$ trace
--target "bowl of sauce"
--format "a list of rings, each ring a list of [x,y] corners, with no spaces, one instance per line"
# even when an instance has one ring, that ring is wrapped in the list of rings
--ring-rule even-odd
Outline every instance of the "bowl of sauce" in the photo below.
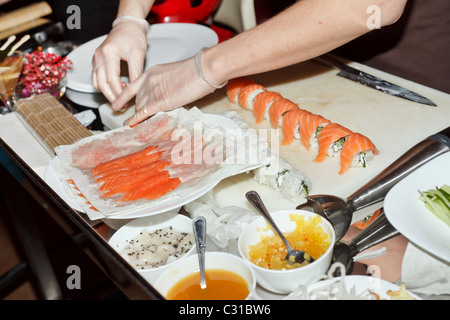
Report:
[[[155,283],[155,287],[167,300],[244,300],[250,297],[256,286],[256,278],[251,268],[239,256],[224,252],[206,252],[205,257],[205,276],[207,285],[205,289],[201,289],[200,284],[200,274],[197,255],[191,255],[182,261],[174,263],[162,273]]]

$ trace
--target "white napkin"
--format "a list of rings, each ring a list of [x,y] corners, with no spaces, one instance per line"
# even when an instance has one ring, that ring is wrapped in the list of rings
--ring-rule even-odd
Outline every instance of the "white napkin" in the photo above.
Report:
[[[402,264],[402,275],[401,280],[405,285],[407,289],[415,293],[435,296],[444,295],[450,295],[450,263],[444,261],[434,257],[419,248],[410,242],[407,247]]]
[[[258,217],[255,213],[248,209],[235,206],[221,207],[213,196],[213,191],[210,191],[201,197],[184,206],[185,210],[190,213],[190,217],[200,216],[204,216],[207,222],[206,232],[208,237],[213,243],[207,240],[206,247],[210,250],[219,250],[239,255],[237,247],[237,242],[240,235],[244,228],[254,219]]]

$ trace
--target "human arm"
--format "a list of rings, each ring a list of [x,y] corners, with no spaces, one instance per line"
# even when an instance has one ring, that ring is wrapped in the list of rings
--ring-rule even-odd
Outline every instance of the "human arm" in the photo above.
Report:
[[[142,74],[145,56],[147,49],[147,29],[144,21],[150,10],[153,4],[154,0],[121,0],[118,9],[117,18],[111,31],[106,39],[99,48],[95,51],[92,63],[93,65],[92,82],[94,87],[100,90],[111,103],[119,96],[123,89],[123,86],[120,79],[120,67],[121,61],[126,61],[128,66],[128,73],[130,82],[135,80]]]
[[[205,75],[211,82],[219,84],[233,78],[269,71],[307,60],[327,52],[369,31],[367,24],[369,6],[376,5],[380,8],[382,26],[393,23],[401,16],[406,0],[301,0],[275,17],[256,27],[204,51],[200,62]],[[129,125],[135,124],[157,112],[173,109],[200,98],[214,90],[211,86],[208,90],[199,79],[199,75],[191,60],[151,68],[134,83],[130,84],[113,104],[113,109],[119,110],[136,94],[136,114],[125,123]],[[175,77],[173,71],[178,73]]]

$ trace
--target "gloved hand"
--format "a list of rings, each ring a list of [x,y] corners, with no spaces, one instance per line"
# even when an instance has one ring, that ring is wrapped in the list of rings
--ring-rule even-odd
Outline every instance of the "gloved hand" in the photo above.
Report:
[[[117,111],[120,110],[135,96],[135,105],[136,111],[135,115],[126,120],[124,125],[132,126],[140,122],[161,111],[168,111],[185,105],[203,97],[225,84],[217,86],[209,82],[201,69],[201,55],[189,59],[178,62],[171,63],[153,66],[146,71],[134,82],[130,83],[116,101],[112,104],[112,108]]]
[[[145,20],[127,16],[125,16],[115,20],[111,31],[106,39],[99,48],[95,51],[92,63],[93,65],[92,82],[93,86],[101,91],[110,102],[114,102],[122,92],[125,85],[121,82],[120,75],[120,68],[121,60],[127,61],[128,67],[128,73],[130,82],[134,81],[142,74],[147,47],[147,36],[148,24],[145,26]]]

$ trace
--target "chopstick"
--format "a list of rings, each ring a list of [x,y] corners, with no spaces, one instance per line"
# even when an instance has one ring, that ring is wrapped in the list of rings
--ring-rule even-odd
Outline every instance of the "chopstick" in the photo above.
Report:
[[[9,51],[7,50],[10,45],[15,41],[16,37],[17,36],[10,36],[6,42],[4,43],[0,49],[0,63],[2,63],[7,56],[11,55],[23,44],[30,39],[30,35],[27,34],[20,39]]]

